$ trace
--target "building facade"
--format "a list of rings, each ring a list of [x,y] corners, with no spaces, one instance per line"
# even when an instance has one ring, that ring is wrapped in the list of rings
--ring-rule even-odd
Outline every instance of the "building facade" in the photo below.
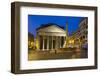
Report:
[[[57,49],[62,48],[66,39],[66,31],[61,27],[55,24],[47,24],[47,25],[39,27],[38,29],[37,27],[37,36],[39,43],[39,49],[42,50],[53,50]]]
[[[70,36],[69,37],[67,40],[68,42],[69,40],[68,45],[70,44],[74,46],[80,47],[81,45],[81,47],[86,46],[87,46],[88,42],[87,44],[88,40],[88,20],[89,19],[85,18],[80,22],[78,30],[76,31]]]
[[[34,42],[34,38],[33,34],[29,33],[28,34],[28,49],[30,50],[31,49],[35,49]]]

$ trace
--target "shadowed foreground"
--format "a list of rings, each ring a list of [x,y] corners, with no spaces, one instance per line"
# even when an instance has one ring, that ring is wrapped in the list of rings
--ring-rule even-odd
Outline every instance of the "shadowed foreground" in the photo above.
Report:
[[[82,52],[82,51],[80,52],[80,51],[76,52],[75,51],[63,51],[63,52],[57,52],[53,50],[53,51],[46,51],[46,50],[45,51],[33,51],[33,50],[31,50],[28,52],[28,60],[73,59],[73,58],[87,58],[87,53],[86,52]],[[83,51],[84,51],[84,50]]]

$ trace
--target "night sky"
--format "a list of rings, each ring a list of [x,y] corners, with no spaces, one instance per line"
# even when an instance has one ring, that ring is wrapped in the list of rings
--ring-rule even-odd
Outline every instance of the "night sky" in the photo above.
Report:
[[[80,22],[84,17],[76,17],[72,16],[74,17],[66,16],[58,16],[44,15],[28,15],[28,32],[32,33],[35,37],[36,35],[36,28],[40,27],[42,25],[40,24],[45,24],[52,23],[56,24],[62,27],[64,27],[65,30],[66,28],[66,24],[68,24],[68,31],[69,35],[70,35],[79,28],[78,27],[78,26]]]

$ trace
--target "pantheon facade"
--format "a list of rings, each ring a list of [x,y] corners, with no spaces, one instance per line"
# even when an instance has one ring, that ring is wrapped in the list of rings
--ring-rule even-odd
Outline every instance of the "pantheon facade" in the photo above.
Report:
[[[64,43],[66,40],[66,32],[63,27],[58,26],[60,25],[49,23],[51,24],[45,24],[44,26],[40,26],[40,27],[36,29],[37,33],[37,37],[39,41],[39,49],[42,50],[53,50],[58,49],[63,47]]]

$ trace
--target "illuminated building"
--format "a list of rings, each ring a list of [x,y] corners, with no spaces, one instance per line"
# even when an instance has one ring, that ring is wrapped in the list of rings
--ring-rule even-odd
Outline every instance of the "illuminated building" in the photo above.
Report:
[[[67,40],[68,44],[66,45],[70,45],[70,42],[72,46],[81,47],[86,46],[86,48],[88,43],[87,42],[88,37],[87,39],[88,33],[88,23],[87,18],[85,18],[80,22],[78,30],[76,30],[71,36],[70,35],[68,39],[67,37]]]
[[[35,48],[34,43],[34,38],[33,34],[29,33],[28,34],[28,49],[34,49]]]
[[[60,26],[56,24],[50,23],[48,24],[43,25],[38,28],[37,29],[37,34],[39,42],[40,47],[38,48],[41,50],[52,50],[60,48],[62,48],[66,39],[66,32],[63,27]]]

